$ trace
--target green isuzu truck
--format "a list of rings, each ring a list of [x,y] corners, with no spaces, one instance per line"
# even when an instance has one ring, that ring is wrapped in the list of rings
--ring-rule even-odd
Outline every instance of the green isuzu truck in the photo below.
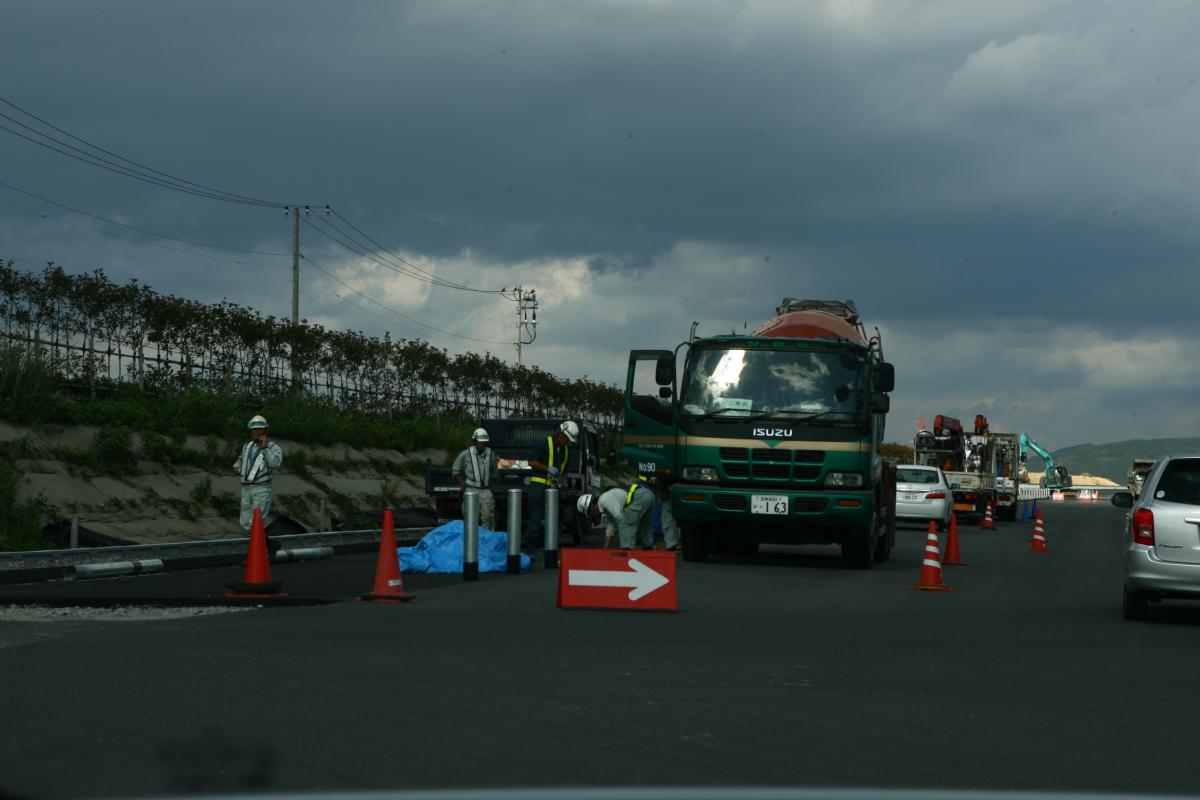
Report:
[[[703,561],[714,551],[754,553],[760,544],[837,544],[850,565],[861,569],[888,558],[895,540],[895,464],[882,458],[881,447],[894,379],[894,367],[884,360],[880,335],[868,336],[853,302],[785,299],[773,317],[751,333],[694,338],[671,350],[635,350],[630,353],[625,391],[623,457],[669,490],[672,513],[679,525],[684,560]]]

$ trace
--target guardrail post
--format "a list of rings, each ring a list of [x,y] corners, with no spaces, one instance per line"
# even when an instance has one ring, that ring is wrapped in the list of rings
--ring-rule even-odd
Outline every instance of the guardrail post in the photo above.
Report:
[[[545,509],[544,520],[545,526],[544,565],[545,569],[556,569],[558,565],[559,513],[559,490],[555,487],[548,487],[545,493]]]
[[[327,501],[323,495],[319,501],[319,517],[318,521],[321,532],[326,532],[331,530],[331,521],[329,515]]]
[[[507,494],[508,501],[507,512],[507,553],[506,570],[508,574],[520,574],[521,554],[520,550],[521,546],[522,513],[523,490],[519,488],[509,488]]]
[[[463,561],[463,581],[477,581],[479,574],[479,541],[478,536],[479,514],[479,493],[472,489],[468,489],[463,496],[464,538]]]
[[[72,517],[70,529],[69,548],[72,549],[79,549],[79,519],[78,514]]]

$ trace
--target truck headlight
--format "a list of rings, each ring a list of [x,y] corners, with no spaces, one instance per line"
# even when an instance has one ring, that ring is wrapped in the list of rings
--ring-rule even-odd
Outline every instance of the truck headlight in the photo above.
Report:
[[[864,484],[862,474],[849,472],[828,472],[824,484],[826,487],[860,487]]]
[[[719,476],[715,468],[707,467],[685,466],[682,471],[682,478],[685,480],[707,482],[715,482],[719,480]]]

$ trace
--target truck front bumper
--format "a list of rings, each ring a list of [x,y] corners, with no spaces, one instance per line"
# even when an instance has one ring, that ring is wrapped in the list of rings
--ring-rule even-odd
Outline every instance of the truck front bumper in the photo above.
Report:
[[[873,491],[799,491],[792,487],[753,488],[714,486],[710,484],[676,484],[671,488],[672,510],[676,520],[682,523],[742,523],[756,527],[795,528],[825,527],[843,529],[864,527],[870,524],[875,508]],[[754,496],[787,498],[787,513],[754,513]]]

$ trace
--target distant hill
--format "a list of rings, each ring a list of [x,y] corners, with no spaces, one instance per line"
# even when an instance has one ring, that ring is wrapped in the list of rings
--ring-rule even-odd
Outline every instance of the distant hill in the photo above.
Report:
[[[1051,452],[1057,464],[1065,465],[1072,474],[1088,474],[1105,477],[1124,486],[1128,469],[1134,458],[1156,458],[1163,455],[1184,452],[1200,452],[1200,437],[1189,438],[1137,439],[1096,445],[1092,444],[1078,445]],[[1028,458],[1028,468],[1032,471],[1041,469],[1039,463],[1041,459],[1030,451]]]

